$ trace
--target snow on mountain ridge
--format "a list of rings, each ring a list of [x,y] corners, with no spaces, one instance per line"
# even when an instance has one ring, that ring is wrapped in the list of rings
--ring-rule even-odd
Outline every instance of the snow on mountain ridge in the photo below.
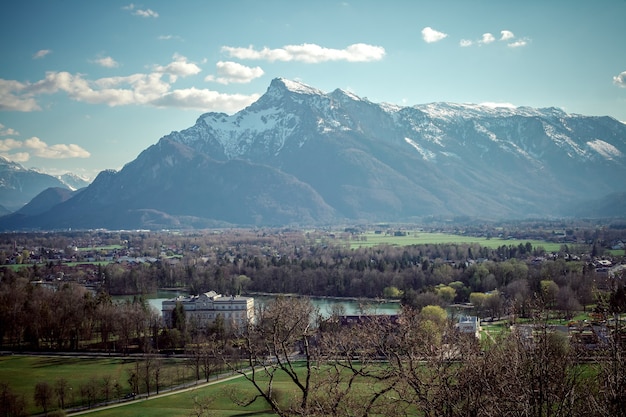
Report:
[[[319,95],[324,95],[325,93],[320,90],[300,82],[286,79],[282,78],[277,79],[282,82],[287,89],[292,92],[300,94]]]
[[[274,144],[274,151],[280,150],[284,144],[284,140],[296,127],[300,123],[297,115],[287,113],[283,110],[275,107],[266,108],[247,108],[231,116],[220,114],[209,113],[202,116],[202,120],[206,125],[213,137],[223,147],[225,155],[230,159],[236,158],[245,153],[253,143],[261,138],[266,148],[272,148],[271,140],[276,140],[280,143]],[[194,141],[194,132],[190,134],[185,142],[189,144]]]
[[[432,117],[446,120],[465,119],[479,117],[509,117],[513,116],[532,117],[544,117],[548,116],[557,117],[566,117],[567,115],[563,110],[556,108],[535,108],[523,106],[516,106],[507,104],[499,105],[492,103],[484,103],[480,104],[466,103],[435,102],[431,103],[414,105],[413,108],[420,110]]]
[[[359,117],[389,118],[389,128],[402,132],[406,142],[426,159],[434,161],[436,155],[444,156],[450,152],[462,154],[460,150],[470,146],[482,146],[486,150],[494,146],[508,153],[516,154],[527,160],[541,160],[548,147],[554,146],[563,150],[569,158],[587,159],[596,156],[606,159],[622,157],[622,152],[601,138],[591,141],[576,134],[581,116],[569,114],[560,109],[552,107],[539,109],[503,103],[485,103],[479,104],[438,102],[405,107],[384,103],[374,103],[339,88],[328,94],[297,81],[275,78],[266,92],[257,102],[230,116],[222,113],[208,113],[201,116],[196,126],[180,133],[179,140],[193,146],[196,141],[218,143],[227,159],[278,154],[290,139],[299,147],[316,133],[325,135],[352,130],[361,131],[368,126]]]
[[[587,142],[587,145],[596,152],[605,158],[612,160],[617,157],[622,157],[623,155],[617,148],[610,144],[604,141],[599,139],[595,139],[595,140]]]

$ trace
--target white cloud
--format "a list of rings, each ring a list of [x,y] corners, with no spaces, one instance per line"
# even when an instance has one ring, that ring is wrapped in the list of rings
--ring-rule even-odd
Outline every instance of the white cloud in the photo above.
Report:
[[[258,94],[247,95],[235,94],[225,94],[206,89],[189,88],[176,90],[164,95],[150,104],[159,107],[174,107],[204,111],[219,109],[226,112],[234,112],[243,108],[251,104],[259,98]]]
[[[9,139],[0,140],[0,152],[6,152],[10,151],[14,149],[18,149],[22,147],[22,142],[11,138],[7,138]]]
[[[83,158],[87,158],[90,157],[90,153],[78,145],[74,144],[61,144],[49,145],[37,137],[33,137],[24,141],[24,147],[32,150],[33,154],[38,157],[49,159]]]
[[[201,72],[201,68],[194,63],[188,62],[186,57],[176,54],[173,57],[174,61],[169,64],[165,66],[157,66],[154,68],[155,72],[160,73],[168,74],[170,77],[170,82],[175,82],[178,76],[184,77],[197,74]]]
[[[447,37],[448,35],[442,32],[435,30],[430,27],[424,27],[421,32],[423,40],[428,43],[432,43],[440,41]]]
[[[220,61],[216,64],[217,70],[217,77],[210,75],[205,78],[205,81],[214,81],[222,84],[237,83],[248,83],[255,79],[264,75],[264,71],[258,66],[253,68],[229,61]]]
[[[28,112],[38,110],[40,110],[40,107],[34,98],[29,94],[24,92],[28,86],[28,84],[13,80],[0,79],[0,111],[19,111]]]
[[[496,40],[494,36],[490,33],[484,33],[480,41],[477,42],[480,44],[489,44],[495,41]]]
[[[156,18],[160,15],[156,12],[150,9],[144,9],[146,10],[138,9],[134,11],[133,14],[143,17],[152,17]]]
[[[135,4],[131,3],[129,5],[122,7],[123,10],[127,10],[132,12],[130,13],[137,16],[146,17],[151,17],[155,18],[160,17],[158,13],[150,9],[141,9],[137,8]]]
[[[109,106],[140,105],[163,107],[174,107],[207,111],[237,111],[258,99],[259,95],[229,95],[206,89],[173,89],[173,84],[179,76],[183,77],[198,74],[202,69],[182,56],[174,55],[174,61],[167,65],[154,67],[152,72],[131,74],[124,76],[107,77],[91,80],[79,73],[73,74],[65,71],[55,72],[47,72],[44,78],[34,83],[0,79],[0,110],[29,112],[41,109],[37,101],[41,96],[62,93],[72,100],[92,104],[104,104]],[[259,67],[252,68],[237,64],[225,62],[218,66],[220,77],[229,82],[243,82],[263,74]],[[72,147],[55,151],[71,152]],[[49,148],[51,153],[56,148]]]
[[[500,36],[499,41],[508,42],[507,45],[508,47],[515,48],[526,46],[530,40],[527,38],[522,38],[512,41],[517,38],[512,31],[508,30],[500,30]],[[487,45],[493,43],[497,40],[495,36],[491,33],[487,32],[488,33],[484,33],[480,39],[475,41],[466,39],[462,39],[459,44],[462,47],[469,47],[475,45]]]
[[[613,77],[613,83],[622,88],[626,88],[626,71],[625,71],[623,72],[622,72],[618,75]]]
[[[7,128],[2,124],[0,122],[0,136],[18,136],[19,134],[20,133],[11,128]]]
[[[30,154],[26,152],[21,152],[10,154],[0,152],[0,155],[14,162],[22,163],[23,162],[27,162],[30,158]]]
[[[506,46],[513,48],[517,48],[526,46],[528,44],[528,40],[526,39],[520,39],[516,41],[510,43]]]
[[[61,91],[66,93],[71,99],[92,104],[105,104],[112,106],[135,104],[148,104],[155,99],[169,91],[170,85],[161,79],[162,74],[158,73],[146,74],[135,74],[123,77],[109,77],[91,81],[85,79],[79,74],[71,74],[67,72],[48,72],[43,80],[36,82],[29,87],[29,91],[35,94],[51,94]]]
[[[115,68],[119,67],[119,63],[115,61],[112,57],[108,56],[108,57],[99,58],[92,61],[93,62],[103,67],[110,68]]]
[[[74,144],[61,144],[49,145],[37,137],[33,137],[22,141],[11,139],[0,140],[0,152],[12,160],[22,162],[29,160],[31,155],[42,158],[51,159],[82,158],[87,158],[91,156],[90,153],[78,145]],[[24,151],[11,154],[6,153],[18,149]]]
[[[327,48],[314,44],[289,45],[276,49],[270,49],[266,47],[260,50],[255,50],[253,46],[245,48],[223,46],[222,51],[233,57],[240,59],[251,59],[272,61],[295,61],[309,63],[318,63],[330,61],[364,62],[381,60],[385,54],[385,49],[382,47],[360,43],[350,45],[344,49],[337,49]]]
[[[180,37],[181,36],[168,34],[169,35],[161,35],[156,38],[159,40],[177,40],[182,41],[182,38]]]
[[[507,30],[503,30],[499,33],[501,33],[501,36],[500,41],[507,41],[515,38],[515,36],[512,31]]]
[[[33,55],[33,59],[40,59],[53,52],[52,51],[52,50],[47,49],[43,49],[38,51]]]

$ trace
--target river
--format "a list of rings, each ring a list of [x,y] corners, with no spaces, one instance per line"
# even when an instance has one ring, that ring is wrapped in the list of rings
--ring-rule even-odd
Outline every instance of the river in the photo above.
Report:
[[[378,302],[374,300],[361,300],[338,298],[331,298],[311,297],[312,304],[318,308],[322,316],[328,317],[336,306],[343,307],[345,315],[373,314],[386,315],[394,315],[399,313],[400,307],[400,303],[394,302]],[[187,293],[174,291],[158,291],[157,293],[147,296],[148,303],[160,313],[162,306],[162,301],[181,295],[188,295]],[[254,295],[255,305],[264,304],[273,300],[276,296],[266,295]]]

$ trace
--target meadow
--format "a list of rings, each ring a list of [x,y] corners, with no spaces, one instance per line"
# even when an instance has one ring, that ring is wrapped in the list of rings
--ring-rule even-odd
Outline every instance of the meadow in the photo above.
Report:
[[[83,406],[84,400],[80,394],[82,386],[93,383],[100,388],[104,383],[105,378],[109,380],[110,399],[116,399],[130,393],[131,389],[128,382],[129,374],[135,367],[136,359],[132,358],[101,358],[69,356],[35,356],[8,355],[0,357],[0,381],[8,383],[14,393],[25,398],[28,412],[32,414],[42,412],[41,408],[36,406],[34,400],[34,394],[36,383],[45,382],[54,388],[55,382],[63,378],[69,383],[66,407]],[[168,381],[166,386],[161,386],[162,390],[169,386],[178,385],[191,379],[191,370],[184,365],[182,361],[173,359],[165,359],[163,365],[163,372],[162,381]],[[120,396],[116,394],[114,387],[116,381],[120,386]],[[96,401],[103,401],[105,396],[101,393]],[[56,409],[57,400],[55,396],[53,403]]]
[[[493,249],[503,246],[525,244],[529,241],[534,248],[543,247],[546,252],[557,252],[561,249],[561,244],[557,243],[535,240],[505,239],[468,236],[444,233],[415,231],[407,231],[405,236],[398,236],[386,234],[378,234],[372,231],[361,234],[349,242],[351,248],[370,247],[381,245],[390,245],[401,246],[431,244],[466,244],[475,243]]]
[[[135,401],[113,408],[90,411],[89,415],[93,417],[159,417],[163,416],[174,417],[187,417],[200,414],[200,410],[195,404],[204,403],[206,407],[210,408],[210,413],[204,414],[216,417],[245,416],[275,416],[267,404],[260,400],[247,407],[243,407],[234,403],[230,396],[229,391],[234,389],[241,394],[243,393],[253,395],[253,390],[250,384],[240,377],[236,379],[202,386],[182,392],[177,392],[146,400]],[[286,380],[276,382],[278,386],[284,386],[288,384]]]

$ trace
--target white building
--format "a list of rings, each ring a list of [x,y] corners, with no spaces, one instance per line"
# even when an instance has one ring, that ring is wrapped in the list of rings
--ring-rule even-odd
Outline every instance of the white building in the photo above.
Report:
[[[475,316],[461,316],[456,326],[459,331],[463,333],[473,334],[475,337],[480,338],[480,332],[481,328],[480,323],[480,319]]]
[[[214,323],[220,316],[227,327],[237,326],[241,327],[245,326],[247,322],[254,320],[254,300],[252,297],[232,296],[223,296],[214,291],[210,291],[199,295],[187,296],[179,296],[162,302],[162,314],[166,325],[172,326],[172,314],[178,303],[180,303],[184,309],[186,320],[195,322],[202,326],[208,326]]]

